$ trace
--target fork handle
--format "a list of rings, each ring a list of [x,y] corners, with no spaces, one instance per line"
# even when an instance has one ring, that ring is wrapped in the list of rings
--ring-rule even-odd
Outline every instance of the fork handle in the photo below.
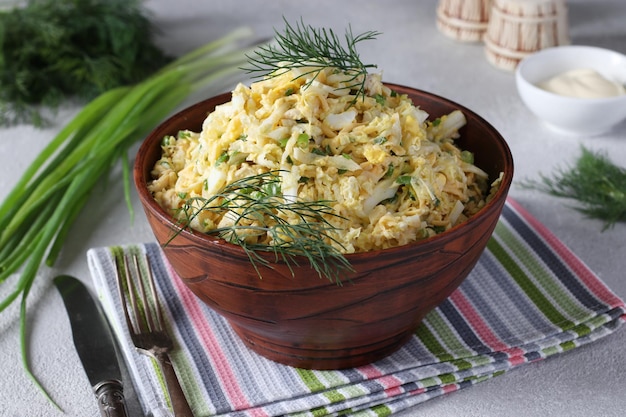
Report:
[[[168,354],[166,353],[155,355],[160,365],[165,381],[172,406],[174,417],[193,417],[193,414],[184,394]]]

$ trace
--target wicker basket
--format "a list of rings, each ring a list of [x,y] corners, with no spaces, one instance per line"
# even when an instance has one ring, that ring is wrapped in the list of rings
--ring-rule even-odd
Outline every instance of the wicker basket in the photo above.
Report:
[[[567,17],[567,8],[565,0],[494,0],[490,12],[490,18],[487,30],[484,36],[485,52],[488,61],[496,67],[507,70],[514,70],[522,59],[529,54],[545,48],[570,44]]]
[[[453,39],[464,42],[481,42],[487,29],[491,4],[491,0],[440,0],[437,10],[437,27],[441,33]]]

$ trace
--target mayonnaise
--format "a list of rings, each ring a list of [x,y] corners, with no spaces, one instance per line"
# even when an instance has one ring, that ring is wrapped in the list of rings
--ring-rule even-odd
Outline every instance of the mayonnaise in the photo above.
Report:
[[[547,91],[560,95],[581,98],[600,98],[616,96],[626,94],[626,90],[624,86],[616,82],[607,79],[593,69],[575,69],[563,73],[553,77],[537,85]]]

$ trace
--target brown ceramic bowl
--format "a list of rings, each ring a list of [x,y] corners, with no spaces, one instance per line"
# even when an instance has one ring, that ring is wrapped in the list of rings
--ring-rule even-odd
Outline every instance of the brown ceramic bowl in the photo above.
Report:
[[[208,305],[224,317],[247,346],[263,356],[284,364],[311,369],[336,369],[363,365],[385,357],[407,342],[425,315],[450,295],[467,276],[481,255],[497,223],[513,177],[513,160],[505,140],[492,126],[472,111],[446,99],[421,91],[397,85],[389,85],[392,89],[409,95],[418,106],[427,111],[432,119],[456,109],[463,110],[468,122],[461,132],[460,147],[474,152],[476,164],[488,173],[491,181],[504,171],[504,180],[494,199],[468,221],[434,237],[408,245],[378,251],[346,255],[356,272],[344,278],[345,284],[341,286],[319,277],[304,260],[293,278],[286,265],[274,262],[273,269],[261,268],[261,280],[241,247],[207,235],[184,231],[164,245],[179,230],[172,218],[154,200],[146,185],[150,178],[150,171],[161,152],[160,143],[163,136],[176,133],[182,129],[200,131],[203,120],[215,106],[230,100],[230,94],[224,94],[196,104],[170,118],[152,132],[139,149],[134,168],[135,184],[150,224],[170,263],[189,289]]]

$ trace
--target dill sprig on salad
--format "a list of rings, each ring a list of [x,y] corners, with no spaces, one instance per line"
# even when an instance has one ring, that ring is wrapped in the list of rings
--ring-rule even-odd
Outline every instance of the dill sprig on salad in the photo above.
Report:
[[[259,253],[270,251],[274,254],[276,260],[285,262],[293,274],[293,268],[298,264],[297,257],[304,257],[318,274],[341,284],[342,272],[352,271],[352,267],[342,253],[331,242],[341,245],[333,235],[338,230],[328,219],[337,216],[332,209],[332,201],[309,201],[286,198],[281,189],[282,182],[278,172],[269,171],[236,180],[222,188],[219,192],[208,198],[179,195],[185,201],[178,213],[182,229],[189,228],[199,214],[209,212],[231,219],[209,232],[243,248],[260,277],[259,265],[271,267],[271,263]],[[251,238],[264,235],[273,237],[272,245],[256,242]],[[289,223],[289,214],[299,219],[299,222]],[[176,139],[169,137],[165,137],[168,142]],[[176,232],[170,240],[176,237]]]
[[[311,84],[324,69],[333,68],[349,75],[348,82],[344,88],[356,90],[355,99],[365,95],[365,80],[370,69],[377,68],[377,64],[367,64],[363,63],[357,50],[357,44],[369,40],[374,40],[381,33],[376,31],[368,31],[355,36],[350,27],[345,31],[344,42],[331,28],[316,28],[301,21],[294,26],[285,20],[285,28],[283,33],[275,31],[275,42],[262,46],[252,54],[248,55],[248,66],[242,68],[250,73],[255,74],[255,78],[277,77],[292,69],[299,68],[306,69],[296,77],[307,77],[307,85]]]

